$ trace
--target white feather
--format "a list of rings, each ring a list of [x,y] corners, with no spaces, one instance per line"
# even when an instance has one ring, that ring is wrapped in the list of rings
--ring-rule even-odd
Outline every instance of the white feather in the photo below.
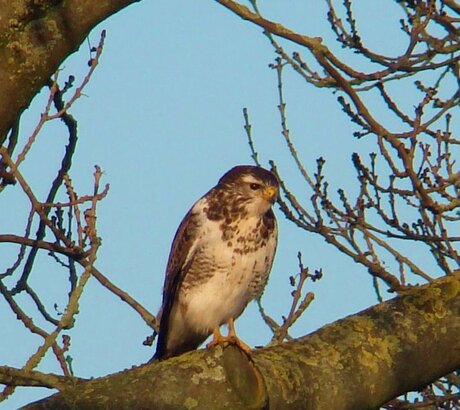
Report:
[[[250,284],[255,275],[262,274],[270,270],[276,246],[276,235],[267,242],[266,246],[260,247],[253,252],[244,254],[234,252],[234,247],[230,247],[223,239],[219,221],[208,220],[203,210],[206,205],[206,199],[203,198],[195,204],[193,211],[200,215],[200,233],[193,249],[189,254],[188,259],[198,249],[209,258],[213,266],[213,273],[206,282],[180,293],[179,298],[180,305],[187,306],[182,319],[186,322],[187,326],[201,332],[209,332],[216,327],[228,322],[232,318],[238,317],[242,312],[248,303],[254,296],[251,292]],[[260,219],[259,214],[249,217],[242,226],[238,235],[245,237],[250,235]]]

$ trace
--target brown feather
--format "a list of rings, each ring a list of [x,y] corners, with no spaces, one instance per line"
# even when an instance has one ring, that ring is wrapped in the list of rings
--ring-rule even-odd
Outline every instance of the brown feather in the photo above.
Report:
[[[160,313],[160,328],[155,359],[163,359],[196,349],[208,336],[214,327],[226,323],[229,317],[225,316],[212,316],[213,308],[200,312],[203,305],[194,305],[193,316],[190,315],[190,295],[196,295],[197,289],[201,299],[205,305],[220,295],[221,284],[215,289],[207,288],[208,293],[200,294],[202,287],[216,279],[214,275],[226,275],[227,279],[254,274],[239,297],[226,306],[233,319],[239,316],[251,299],[260,297],[266,284],[276,248],[277,236],[276,220],[271,207],[276,197],[272,197],[265,204],[262,213],[251,209],[253,221],[256,214],[260,218],[243,237],[238,228],[248,222],[248,207],[257,195],[249,187],[251,180],[278,189],[278,181],[272,173],[260,167],[248,166],[237,166],[228,171],[211,190],[194,205],[184,218],[178,228],[173,241],[167,266],[163,294],[163,301]],[[261,249],[267,249],[267,253],[254,260],[254,267],[252,272],[244,265],[240,265],[241,272],[231,267],[225,258],[225,268],[217,264],[213,258],[221,254],[215,252],[223,246],[233,248],[233,254],[237,261],[246,253],[254,254]],[[210,229],[220,233],[209,242]],[[209,316],[210,321],[205,327],[202,322]]]
[[[196,216],[190,210],[184,218],[176,232],[171,248],[167,266],[163,294],[163,299],[160,322],[160,331],[157,343],[156,353],[154,357],[158,359],[165,358],[170,356],[170,352],[167,351],[167,342],[169,330],[170,317],[173,306],[176,299],[178,290],[183,279],[188,270],[193,259],[193,254],[186,265],[185,264],[187,257],[196,238],[197,226]]]

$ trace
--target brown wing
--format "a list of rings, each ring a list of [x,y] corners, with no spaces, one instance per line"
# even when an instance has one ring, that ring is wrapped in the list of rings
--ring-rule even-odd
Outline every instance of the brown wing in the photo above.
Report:
[[[186,215],[182,221],[176,233],[172,244],[167,266],[163,292],[163,299],[161,311],[160,329],[155,356],[155,358],[160,359],[166,355],[168,332],[171,311],[176,300],[179,288],[193,260],[194,254],[194,245],[197,239],[197,233],[199,225],[197,215],[192,208]]]

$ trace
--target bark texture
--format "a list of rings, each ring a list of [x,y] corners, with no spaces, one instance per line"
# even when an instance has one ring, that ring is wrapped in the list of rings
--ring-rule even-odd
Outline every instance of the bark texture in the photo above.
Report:
[[[256,350],[252,354],[250,359],[233,347],[193,352],[161,362],[156,362],[90,381],[79,383],[54,396],[24,407],[29,410],[48,409],[99,409],[122,408],[153,409],[312,409],[374,409],[404,392],[417,389],[460,366],[460,273],[455,276],[445,277],[423,287],[417,287],[403,295],[331,324],[309,335],[291,342]]]
[[[65,59],[70,54],[77,50],[92,28],[103,20],[131,4],[140,0],[0,0],[0,143],[19,115],[29,104],[32,99]]]

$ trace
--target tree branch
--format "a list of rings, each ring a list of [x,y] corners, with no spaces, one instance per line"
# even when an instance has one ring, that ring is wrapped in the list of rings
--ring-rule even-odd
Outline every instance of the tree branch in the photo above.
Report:
[[[87,380],[84,379],[73,377],[42,373],[38,371],[17,369],[7,366],[0,366],[0,383],[12,386],[28,386],[37,387],[56,388],[62,390],[66,388],[66,386],[72,386]]]
[[[1,46],[0,68],[0,145],[2,144],[7,132],[13,125],[15,120],[28,105],[33,97],[49,79],[68,55],[76,51],[94,26],[129,5],[140,0],[103,0],[95,2],[90,0],[51,0],[36,2],[34,7],[30,7],[30,0],[16,0],[13,8],[10,1],[2,0],[0,4],[0,44],[7,44],[6,48]]]
[[[250,408],[291,409],[353,409],[376,408],[404,392],[421,388],[430,382],[460,367],[460,271],[454,275],[439,279],[428,285],[413,288],[401,296],[324,327],[311,335],[289,342],[252,351],[250,360],[234,347],[196,351],[164,361],[156,362],[64,389],[61,393],[23,408],[29,410],[50,409],[93,408],[109,406],[120,408],[153,408],[157,409],[194,407],[202,409],[232,408],[237,409]]]

